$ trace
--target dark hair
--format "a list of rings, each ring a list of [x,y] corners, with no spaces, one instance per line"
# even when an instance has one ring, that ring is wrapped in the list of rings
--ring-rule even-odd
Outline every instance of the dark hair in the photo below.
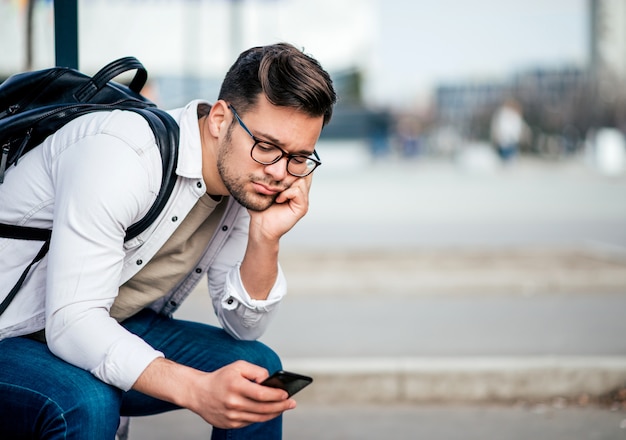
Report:
[[[323,116],[324,126],[331,120],[333,106],[337,99],[330,76],[321,66],[318,61],[288,43],[278,43],[273,45],[251,48],[241,54],[227,73],[222,84],[218,98],[232,104],[239,112],[244,113],[251,107],[255,105],[261,92],[274,105],[295,108],[311,116]]]

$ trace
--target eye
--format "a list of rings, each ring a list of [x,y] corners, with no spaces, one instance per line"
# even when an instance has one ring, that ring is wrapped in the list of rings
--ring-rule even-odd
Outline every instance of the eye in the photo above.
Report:
[[[298,165],[302,164],[306,164],[308,161],[308,157],[304,156],[291,156],[291,161]]]
[[[261,141],[257,141],[257,148],[260,152],[265,153],[272,153],[277,151],[277,149],[274,145],[270,144]]]

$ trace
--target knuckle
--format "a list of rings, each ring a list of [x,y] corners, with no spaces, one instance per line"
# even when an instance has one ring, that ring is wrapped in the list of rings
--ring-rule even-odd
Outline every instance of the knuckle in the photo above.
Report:
[[[234,396],[230,396],[225,399],[223,403],[224,407],[228,410],[227,414],[228,414],[231,419],[232,417],[236,411],[237,411],[241,408],[241,404],[239,400],[239,399]]]

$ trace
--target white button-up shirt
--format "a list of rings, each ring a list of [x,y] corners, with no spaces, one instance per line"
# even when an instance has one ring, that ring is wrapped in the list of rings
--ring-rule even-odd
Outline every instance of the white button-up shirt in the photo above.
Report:
[[[90,371],[101,380],[125,390],[130,388],[150,362],[163,355],[123,328],[108,313],[121,285],[141,269],[157,252],[206,190],[202,177],[201,146],[197,115],[198,100],[184,107],[170,112],[180,125],[180,142],[176,184],[168,203],[156,221],[144,233],[124,243],[125,229],[143,217],[152,204],[160,187],[162,171],[161,159],[152,132],[142,117],[132,112],[97,112],[75,119],[19,160],[17,165],[7,170],[4,183],[0,185],[0,222],[42,228],[53,228],[49,254],[34,266],[14,300],[0,317],[0,339],[32,333],[45,327],[48,344],[53,353],[70,363]],[[263,333],[286,291],[286,282],[281,271],[267,300],[252,300],[242,285],[239,269],[248,238],[249,216],[246,210],[230,198],[226,211],[196,270],[188,274],[179,285],[150,307],[160,313],[173,314],[206,272],[215,313],[226,331],[239,339],[256,339]],[[0,301],[4,298],[41,247],[41,242],[0,238]]]

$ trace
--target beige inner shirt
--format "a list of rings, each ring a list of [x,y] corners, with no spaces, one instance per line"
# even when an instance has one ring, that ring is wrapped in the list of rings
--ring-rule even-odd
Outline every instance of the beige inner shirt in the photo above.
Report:
[[[227,198],[223,198],[219,201],[214,200],[209,195],[204,194],[177,228],[174,233],[152,259],[133,277],[120,287],[118,296],[115,300],[110,312],[111,316],[120,321],[133,315],[169,292],[193,269],[202,256],[218,225],[227,204]]]

